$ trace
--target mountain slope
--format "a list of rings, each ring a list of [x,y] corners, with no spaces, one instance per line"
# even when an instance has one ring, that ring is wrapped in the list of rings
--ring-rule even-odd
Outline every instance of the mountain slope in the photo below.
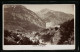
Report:
[[[34,12],[28,9],[21,5],[4,5],[4,27],[5,29],[9,29],[13,30],[18,29],[23,31],[28,30],[39,30],[37,29],[41,28],[45,27],[45,25],[44,21],[37,16]]]
[[[64,44],[65,43],[74,44],[74,19],[70,20],[66,22],[65,21],[62,25],[61,23],[60,31],[62,36],[61,39],[58,44]]]
[[[42,18],[46,23],[49,22],[51,22],[55,24],[61,24],[65,22],[74,18],[74,15],[71,14],[67,14],[63,12],[55,11],[48,9],[43,9],[40,11],[35,13]]]

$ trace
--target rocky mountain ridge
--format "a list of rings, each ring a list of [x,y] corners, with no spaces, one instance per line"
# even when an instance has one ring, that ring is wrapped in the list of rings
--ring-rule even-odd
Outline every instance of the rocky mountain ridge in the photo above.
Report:
[[[74,15],[72,14],[68,14],[63,12],[51,10],[49,9],[43,9],[40,11],[36,12],[36,13],[40,18],[41,16],[41,20],[42,18],[47,24],[47,22],[51,22],[55,24],[61,24],[65,22],[74,18]]]

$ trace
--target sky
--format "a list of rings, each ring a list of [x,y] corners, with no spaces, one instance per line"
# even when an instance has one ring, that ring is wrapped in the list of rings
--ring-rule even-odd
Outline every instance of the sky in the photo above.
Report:
[[[74,6],[75,8],[75,5],[73,4],[24,4],[26,5],[22,5],[29,9],[35,12],[37,12],[41,10],[46,8],[51,10],[64,12],[65,13],[74,14],[75,10]]]

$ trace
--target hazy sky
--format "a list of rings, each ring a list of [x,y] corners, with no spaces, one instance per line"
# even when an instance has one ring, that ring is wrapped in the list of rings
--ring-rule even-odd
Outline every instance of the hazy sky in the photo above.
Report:
[[[29,9],[35,12],[39,11],[46,8],[56,11],[61,11],[67,13],[74,14],[74,9],[75,11],[74,6],[76,5],[72,4],[24,4],[26,5],[22,5]]]

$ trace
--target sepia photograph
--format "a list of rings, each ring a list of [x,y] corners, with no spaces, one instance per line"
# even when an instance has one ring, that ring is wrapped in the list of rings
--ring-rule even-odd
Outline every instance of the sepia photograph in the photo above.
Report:
[[[75,4],[3,4],[3,49],[6,50],[22,50],[20,49],[25,50],[49,50],[64,49],[75,49]]]

